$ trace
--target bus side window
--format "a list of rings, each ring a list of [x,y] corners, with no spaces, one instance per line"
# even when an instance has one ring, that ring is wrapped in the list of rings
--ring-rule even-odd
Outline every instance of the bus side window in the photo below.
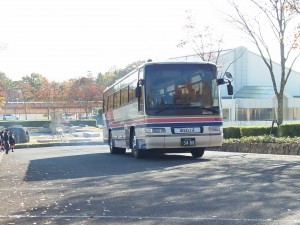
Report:
[[[108,95],[107,109],[110,110],[113,108],[113,97],[111,94],[109,97]]]
[[[120,91],[118,91],[113,94],[114,98],[114,101],[113,108],[116,108],[120,106]]]
[[[121,105],[124,105],[128,103],[128,86],[124,88],[121,90]]]
[[[102,106],[103,112],[106,112],[107,110],[106,105],[106,101],[104,96],[103,99]]]
[[[134,82],[130,84],[129,87],[129,102],[134,100],[135,98],[135,84],[134,86],[135,83]]]

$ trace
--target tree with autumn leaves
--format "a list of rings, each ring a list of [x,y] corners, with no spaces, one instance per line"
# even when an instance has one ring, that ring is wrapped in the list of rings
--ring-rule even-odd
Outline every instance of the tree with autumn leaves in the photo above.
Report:
[[[15,81],[10,80],[5,74],[0,72],[0,99],[1,107],[4,108],[8,102],[22,102],[24,106],[25,118],[27,118],[27,108],[28,102],[45,102],[48,106],[48,115],[49,117],[51,105],[55,102],[59,102],[67,107],[72,103],[77,103],[84,107],[87,115],[91,112],[91,107],[95,101],[99,103],[102,99],[102,92],[104,88],[101,84],[97,83],[95,78],[89,77],[81,77],[77,79],[72,79],[67,81],[61,82],[50,81],[45,77],[40,74],[34,73],[22,77],[21,80]]]
[[[50,113],[50,109],[53,104],[58,102],[67,108],[71,105],[77,105],[84,108],[86,116],[90,113],[95,103],[100,103],[102,100],[102,93],[105,88],[110,85],[116,80],[128,73],[143,63],[143,61],[137,61],[130,64],[124,69],[113,68],[104,74],[99,73],[97,77],[85,76],[61,82],[50,81],[42,75],[37,73],[33,73],[29,75],[23,76],[19,81],[13,81],[6,76],[4,72],[0,72],[0,103],[2,108],[4,108],[8,102],[22,102],[24,106],[25,118],[27,118],[27,107],[29,102],[43,102],[47,104],[48,108],[48,120]]]
[[[88,115],[91,110],[91,108],[94,104],[92,103],[96,102],[100,102],[102,100],[102,96],[101,94],[103,90],[100,85],[95,82],[95,81],[96,80],[91,77],[83,77],[76,80],[74,80],[69,90],[69,100],[79,103],[85,110],[85,114]]]

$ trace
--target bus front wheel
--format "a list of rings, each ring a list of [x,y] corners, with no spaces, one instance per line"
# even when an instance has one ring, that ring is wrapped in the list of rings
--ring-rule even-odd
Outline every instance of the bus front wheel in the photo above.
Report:
[[[136,145],[135,135],[135,131],[134,130],[131,132],[130,139],[130,146],[132,151],[132,155],[136,158],[138,159],[143,158],[144,155],[138,147],[137,143]]]
[[[200,158],[204,155],[205,149],[206,148],[197,148],[199,149],[195,149],[191,150],[192,157],[195,158]]]

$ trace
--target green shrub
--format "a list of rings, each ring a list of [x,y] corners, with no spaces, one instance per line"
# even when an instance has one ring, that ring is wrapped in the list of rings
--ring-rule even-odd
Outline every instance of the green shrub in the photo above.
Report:
[[[279,133],[281,137],[299,137],[300,135],[300,124],[284,124],[280,125],[279,129]]]
[[[51,122],[48,120],[18,120],[16,121],[0,121],[0,126],[2,126],[6,128],[9,127],[14,126],[33,127],[42,127],[45,125],[49,124]],[[71,120],[70,123],[71,124],[75,126],[84,125],[97,127],[97,121],[93,119],[84,119],[82,120]]]
[[[273,134],[277,134],[277,127],[273,127],[272,132],[271,131],[271,127],[267,126],[245,126],[240,128],[241,136],[242,137],[260,136],[268,135]]]
[[[225,138],[224,143],[300,143],[300,137],[289,138],[285,137],[276,137],[272,135],[266,135],[262,136],[256,136],[246,137],[242,137],[239,139],[226,139]]]
[[[241,137],[240,128],[241,127],[226,127],[224,128],[223,129],[223,134],[225,139],[234,138],[239,138]]]
[[[50,122],[47,120],[19,120],[15,121],[0,121],[0,126],[6,127],[15,126],[32,127],[43,127],[44,124]]]
[[[75,126],[85,125],[90,126],[96,127],[97,125],[97,121],[93,119],[85,119],[81,120],[71,120],[70,123]]]

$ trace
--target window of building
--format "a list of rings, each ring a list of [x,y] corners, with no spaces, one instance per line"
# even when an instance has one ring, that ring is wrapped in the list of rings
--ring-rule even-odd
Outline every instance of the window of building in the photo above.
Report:
[[[223,109],[222,112],[223,116],[223,120],[225,121],[229,121],[230,117],[229,113],[229,109]]]
[[[247,109],[243,109],[239,108],[238,110],[237,108],[237,120],[240,121],[247,121]]]
[[[273,118],[273,114],[274,116],[273,110],[270,108],[256,108],[254,109],[250,109],[250,120],[253,121],[257,121],[272,120]]]

